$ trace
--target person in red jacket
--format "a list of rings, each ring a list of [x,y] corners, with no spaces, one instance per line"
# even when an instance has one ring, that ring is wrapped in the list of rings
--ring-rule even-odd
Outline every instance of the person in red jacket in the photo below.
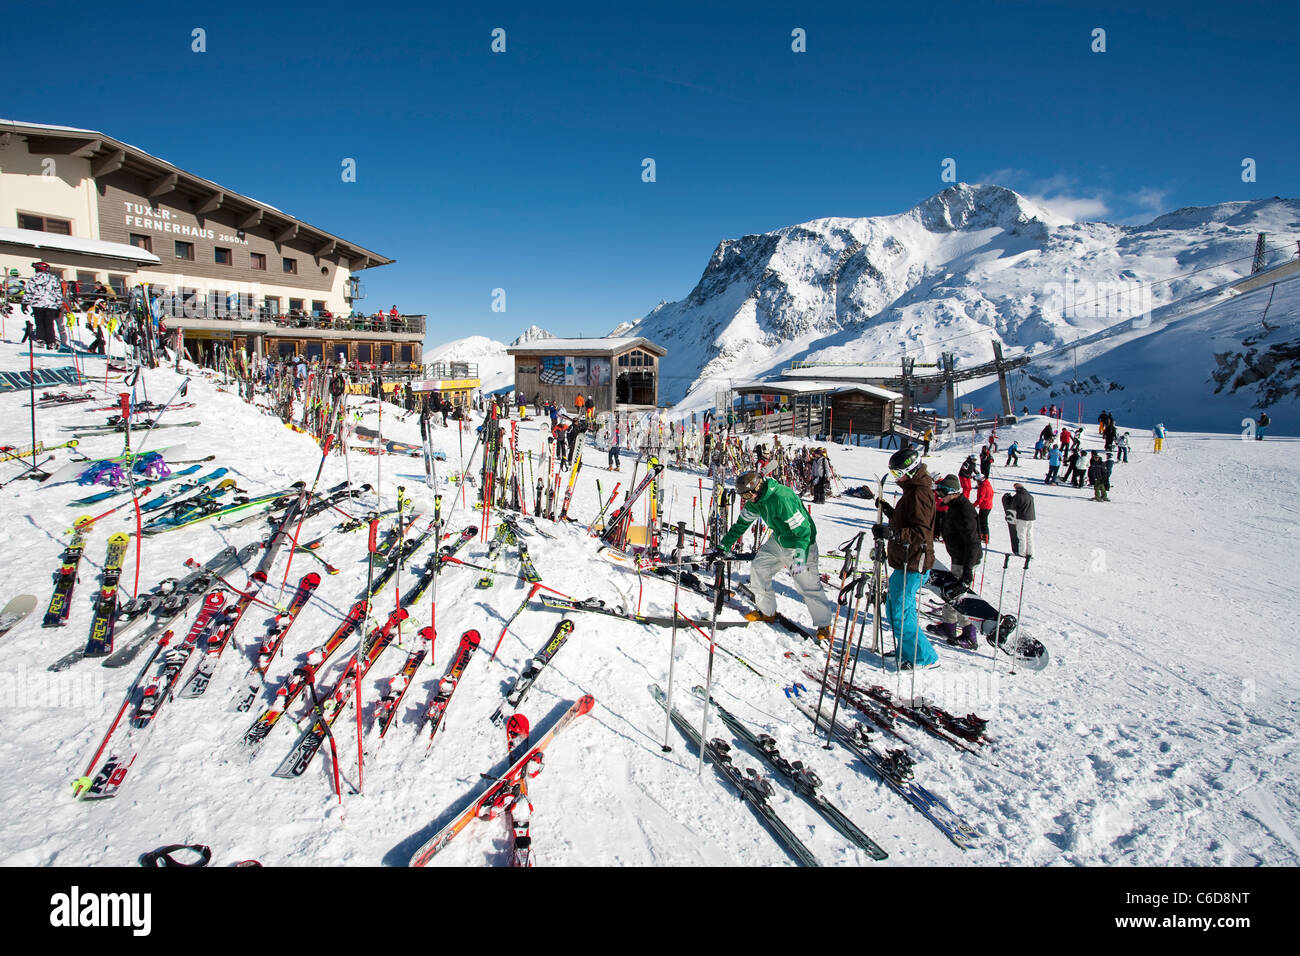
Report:
[[[975,501],[975,505],[978,512],[978,525],[981,538],[984,544],[989,544],[989,517],[993,508],[994,496],[994,489],[991,479],[976,477],[975,481],[979,483]]]
[[[1062,449],[1066,448],[1069,444],[1071,440],[1071,434],[1067,427],[1062,426],[1060,434],[1060,440]]]

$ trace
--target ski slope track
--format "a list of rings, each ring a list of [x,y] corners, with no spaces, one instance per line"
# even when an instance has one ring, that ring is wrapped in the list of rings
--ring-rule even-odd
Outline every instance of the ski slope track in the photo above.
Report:
[[[1163,453],[1152,454],[1149,414],[1118,417],[1135,438],[1131,463],[1116,466],[1111,503],[1092,503],[1089,492],[1040,485],[1045,468],[1023,452],[1021,467],[993,469],[998,495],[1020,480],[1037,496],[1036,556],[1026,580],[1021,626],[1051,650],[1047,669],[1010,674],[1006,657],[939,646],[941,668],[916,675],[917,691],[953,713],[985,716],[993,743],[971,756],[900,724],[919,782],[979,831],[980,845],[962,852],[839,744],[828,749],[782,690],[825,661],[808,641],[763,623],[719,631],[719,641],[759,671],[718,653],[712,694],[756,733],[772,734],[786,759],[803,761],[823,779],[825,796],[890,855],[877,863],[851,845],[777,775],[771,805],[823,865],[1300,865],[1300,751],[1295,718],[1300,686],[1300,608],[1295,599],[1295,534],[1300,521],[1300,441],[1174,430]],[[251,857],[270,865],[401,865],[508,765],[504,734],[489,721],[514,677],[546,642],[563,615],[533,601],[510,626],[494,660],[487,647],[527,592],[513,547],[504,547],[493,588],[477,590],[478,570],[449,565],[438,579],[436,652],[421,665],[383,742],[371,728],[379,699],[432,615],[428,591],[362,683],[367,755],[363,793],[358,795],[353,711],[336,721],[344,799],[335,799],[328,746],[300,779],[271,778],[297,736],[309,703],[301,698],[251,758],[240,741],[254,716],[230,707],[273,612],[252,605],[202,697],[169,701],[121,792],[112,800],[81,802],[71,794],[134,678],[135,667],[108,669],[89,658],[56,675],[45,668],[86,641],[109,533],[135,530],[130,506],[91,529],[67,626],[42,629],[41,617],[83,486],[14,480],[20,466],[1,463],[0,603],[25,592],[37,596],[38,610],[0,639],[0,865],[132,865],[141,853],[166,843],[207,843],[216,866]],[[670,630],[574,611],[574,631],[523,704],[536,738],[584,693],[597,704],[549,747],[542,773],[530,781],[533,844],[539,866],[786,866],[791,858],[712,770],[698,777],[695,754],[675,727],[664,754],[665,713],[645,691],[648,684],[668,685]],[[188,458],[211,454],[250,495],[311,481],[321,456],[313,442],[191,368],[190,408],[161,419],[201,421],[184,432]],[[672,614],[672,583],[602,559],[583,529],[618,480],[629,481],[630,453],[618,475],[606,471],[602,450],[589,446],[575,489],[572,524],[520,525],[543,583],[563,593],[659,616]],[[301,534],[333,565],[291,629],[255,710],[270,703],[273,688],[338,627],[366,584],[365,534],[332,531],[343,516],[332,510],[306,519]],[[143,540],[140,589],[184,573],[182,562],[255,541],[270,529],[256,522],[227,528],[198,525]],[[418,458],[353,455],[351,480],[375,485],[388,509],[401,483],[427,521],[434,507]],[[93,392],[105,400],[37,409],[37,439],[55,443],[66,426],[102,422],[119,389],[98,358],[84,358]],[[475,628],[485,641],[460,683],[428,755],[420,718],[464,631]],[[432,865],[507,865],[511,829],[500,818],[473,822]],[[812,509],[823,554],[868,525],[876,510],[863,500],[842,495]],[[678,632],[674,705],[695,722],[704,712],[688,689],[705,681],[708,643],[686,628]],[[457,533],[480,516],[459,502],[460,435],[435,426],[446,528]],[[888,450],[831,446],[830,459],[848,487],[868,484],[886,469]],[[689,520],[700,474],[668,468],[661,487],[668,520]],[[290,548],[282,548],[260,596],[283,606],[301,576],[322,566],[299,552],[282,590]],[[7,445],[29,443],[28,393],[0,393]],[[864,652],[855,679],[907,697],[911,687]],[[419,444],[417,420],[384,405],[383,436]],[[333,686],[357,646],[354,635],[316,675],[321,693]],[[707,733],[729,741],[737,765],[768,771],[713,715]],[[954,473],[973,445],[938,448],[928,461],[934,474]],[[809,619],[788,577],[777,578],[779,610],[806,625]],[[167,368],[144,372],[149,398],[162,402],[181,381]],[[998,437],[1029,448],[1045,421],[1033,415]],[[87,437],[78,449],[95,458],[120,452],[121,436]],[[994,556],[982,570],[982,596],[997,603],[1002,561]],[[0,343],[0,370],[26,370],[26,346]],[[539,458],[545,433],[531,420],[519,425],[521,448]],[[320,487],[346,479],[344,458],[330,456]],[[683,591],[683,611],[707,621],[707,599]],[[133,536],[121,580],[129,598],[137,569]],[[1004,600],[1012,612],[1022,570],[1013,559]],[[482,564],[487,543],[478,536],[458,556]],[[364,426],[379,427],[378,406],[358,403]],[[994,512],[993,547],[1007,548],[1007,531]],[[386,619],[396,587],[379,596],[374,613]],[[420,551],[401,577],[404,591],[427,554]],[[343,508],[356,514],[377,504],[368,496]],[[172,626],[183,637],[199,602]],[[41,353],[43,368],[71,364]],[[240,587],[252,565],[227,576]],[[1096,447],[1093,420],[1084,447]]]

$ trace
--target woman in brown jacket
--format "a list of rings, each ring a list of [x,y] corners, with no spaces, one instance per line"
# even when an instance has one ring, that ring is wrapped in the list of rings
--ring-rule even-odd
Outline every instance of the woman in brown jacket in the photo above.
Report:
[[[901,660],[903,669],[937,667],[939,662],[935,650],[919,626],[916,606],[917,594],[934,563],[933,533],[935,517],[934,482],[915,448],[898,450],[890,459],[890,470],[903,494],[894,506],[883,504],[882,509],[889,518],[886,558],[891,569],[887,606],[888,616],[896,641],[901,648]]]

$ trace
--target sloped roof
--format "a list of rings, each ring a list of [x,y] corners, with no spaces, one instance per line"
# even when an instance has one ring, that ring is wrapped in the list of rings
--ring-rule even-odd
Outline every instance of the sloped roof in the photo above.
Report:
[[[839,394],[858,392],[888,401],[900,400],[903,396],[899,393],[875,386],[857,383],[847,384],[841,381],[827,380],[794,381],[777,380],[773,381],[758,381],[742,384],[735,387],[735,391],[746,394],[758,393],[789,394],[816,394],[820,393]]]
[[[120,259],[150,265],[160,264],[161,260],[154,254],[132,245],[78,237],[54,234],[41,231],[4,227],[0,227],[0,243],[16,244],[37,249],[47,249],[78,253],[104,258]]]
[[[642,336],[627,337],[569,338],[555,338],[539,339],[506,348],[507,354],[573,354],[585,352],[622,352],[634,347],[642,348],[661,357],[668,355],[667,350]]]

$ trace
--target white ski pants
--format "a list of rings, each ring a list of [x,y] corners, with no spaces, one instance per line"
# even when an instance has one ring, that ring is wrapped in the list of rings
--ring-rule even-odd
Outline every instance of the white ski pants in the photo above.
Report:
[[[759,549],[752,563],[750,581],[758,611],[766,615],[776,614],[776,600],[770,584],[777,573],[792,566],[793,550],[779,546],[774,537],[770,536]],[[790,575],[809,610],[814,626],[819,628],[830,624],[834,616],[833,606],[824,593],[818,570],[818,555],[810,553],[803,573]]]

